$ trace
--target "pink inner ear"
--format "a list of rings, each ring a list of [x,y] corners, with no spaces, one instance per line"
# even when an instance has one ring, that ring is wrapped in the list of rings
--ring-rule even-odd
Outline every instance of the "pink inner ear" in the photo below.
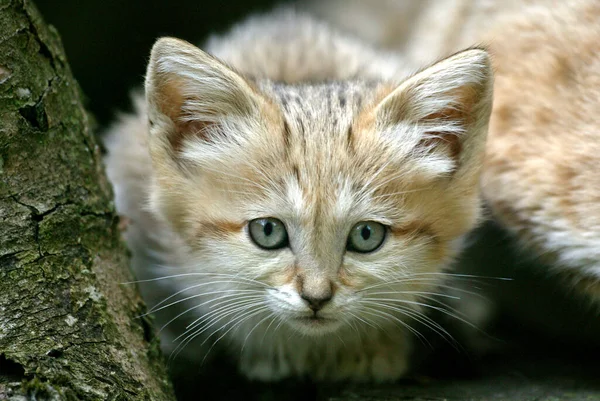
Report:
[[[442,132],[440,133],[432,133],[435,136],[424,139],[420,141],[418,146],[421,146],[429,148],[440,148],[440,147],[448,149],[449,156],[457,163],[462,147],[460,141],[456,133],[446,133]]]
[[[201,121],[183,122],[180,120],[179,122],[175,121],[176,130],[169,134],[169,141],[173,150],[177,152],[182,149],[183,140],[187,138],[196,137],[204,140],[208,140],[208,128],[215,125],[217,123]]]
[[[476,107],[479,96],[477,89],[471,86],[464,86],[454,90],[451,97],[457,100],[451,107],[429,115],[422,119],[422,121],[440,121],[457,122],[466,129],[477,119],[475,115],[477,112]],[[429,133],[432,137],[425,138],[420,141],[419,145],[430,147],[440,147],[448,149],[449,156],[457,162],[462,149],[462,143],[460,135],[455,132],[447,132],[442,131]]]
[[[216,124],[212,122],[200,121],[186,121],[183,107],[186,100],[182,93],[183,83],[181,80],[170,78],[162,83],[157,89],[157,101],[159,109],[167,116],[171,119],[175,126],[174,130],[168,134],[168,140],[174,152],[180,151],[182,147],[184,139],[194,136],[204,140],[208,139],[206,134],[209,127]]]
[[[429,136],[420,140],[418,146],[430,148],[445,148],[449,150],[449,155],[454,161],[458,162],[458,158],[462,149],[462,145],[459,136],[456,132],[447,132],[441,131],[439,132],[428,132]],[[445,111],[432,114],[424,118],[423,120],[457,121],[457,118],[464,122],[464,118],[460,118],[459,113],[459,110],[453,110],[449,112]]]

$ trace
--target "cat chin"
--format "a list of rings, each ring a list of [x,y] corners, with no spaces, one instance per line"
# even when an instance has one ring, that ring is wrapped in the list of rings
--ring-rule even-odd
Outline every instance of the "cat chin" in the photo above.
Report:
[[[285,321],[291,328],[303,335],[314,337],[318,337],[333,333],[339,329],[342,323],[339,319],[306,317],[290,317]]]

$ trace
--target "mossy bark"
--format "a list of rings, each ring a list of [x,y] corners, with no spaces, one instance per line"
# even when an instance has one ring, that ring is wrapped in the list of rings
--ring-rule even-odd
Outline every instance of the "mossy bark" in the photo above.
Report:
[[[103,171],[99,149],[90,127],[90,121],[82,104],[82,94],[70,71],[57,32],[43,22],[33,4],[26,0],[0,0],[0,400],[174,400],[156,342],[146,321],[136,318],[145,308],[134,287],[120,284],[131,280],[127,265],[126,249],[119,238],[118,220],[111,202],[112,193]],[[98,79],[103,79],[99,68]]]

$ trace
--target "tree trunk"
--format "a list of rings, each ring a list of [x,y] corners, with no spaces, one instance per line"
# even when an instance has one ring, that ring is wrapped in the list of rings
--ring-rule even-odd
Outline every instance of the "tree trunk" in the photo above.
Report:
[[[144,307],[133,285],[120,284],[131,280],[125,248],[119,237],[118,220],[111,202],[112,192],[103,172],[99,149],[90,127],[90,121],[82,104],[82,94],[70,71],[57,32],[43,22],[35,7],[27,0],[0,0],[0,400],[174,400],[159,350],[148,321],[135,317],[143,313]],[[98,79],[102,80],[102,69],[98,68]]]

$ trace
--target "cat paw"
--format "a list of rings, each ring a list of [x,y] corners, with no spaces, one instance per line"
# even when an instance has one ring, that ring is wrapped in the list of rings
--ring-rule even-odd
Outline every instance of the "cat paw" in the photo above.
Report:
[[[290,370],[288,366],[279,364],[275,364],[270,360],[264,360],[259,359],[251,361],[242,361],[239,366],[240,372],[247,378],[251,380],[266,382],[272,382],[284,379],[290,376]]]
[[[384,348],[376,350],[365,350],[351,355],[347,354],[339,358],[336,366],[331,367],[326,371],[320,372],[325,374],[320,378],[338,381],[349,380],[357,382],[389,382],[394,381],[402,377],[408,369],[408,355],[403,348],[391,349]]]
[[[379,353],[374,355],[371,362],[370,371],[371,380],[375,382],[389,382],[397,380],[403,376],[408,369],[408,357],[403,353],[391,352],[389,353]]]

